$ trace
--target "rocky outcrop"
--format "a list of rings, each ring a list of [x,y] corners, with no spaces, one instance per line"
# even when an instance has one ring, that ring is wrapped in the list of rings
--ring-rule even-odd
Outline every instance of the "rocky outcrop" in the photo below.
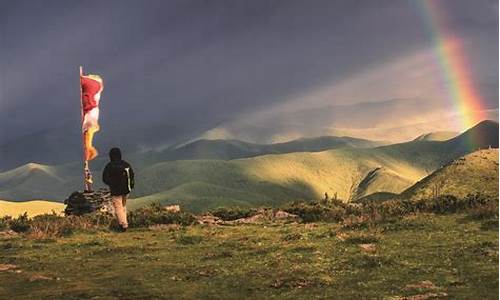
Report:
[[[81,215],[98,211],[104,211],[113,214],[114,212],[113,206],[111,200],[111,196],[108,190],[104,189],[100,189],[100,190],[88,192],[89,191],[76,191],[71,194],[63,203],[67,205],[65,209],[65,215]]]
[[[256,214],[249,217],[232,220],[225,221],[218,217],[208,214],[197,216],[197,220],[199,224],[212,225],[227,225],[250,224],[277,223],[285,223],[300,222],[301,220],[299,216],[284,211],[271,209],[259,209]]]

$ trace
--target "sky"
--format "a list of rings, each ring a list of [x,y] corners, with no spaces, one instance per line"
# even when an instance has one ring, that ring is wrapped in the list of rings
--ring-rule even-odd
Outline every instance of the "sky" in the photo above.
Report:
[[[99,74],[104,78],[105,88],[101,98],[101,131],[112,128],[113,132],[139,131],[158,127],[165,139],[175,139],[203,132],[224,122],[278,107],[291,108],[327,105],[345,105],[363,102],[385,101],[397,98],[418,98],[429,103],[449,106],[433,55],[434,44],[415,1],[384,0],[340,1],[217,0],[147,1],[113,0],[104,1],[0,0],[0,144],[55,128],[68,127],[78,139],[80,120],[78,66],[83,65],[84,72]],[[436,0],[450,30],[463,44],[472,81],[487,108],[498,109],[498,2],[491,0]]]

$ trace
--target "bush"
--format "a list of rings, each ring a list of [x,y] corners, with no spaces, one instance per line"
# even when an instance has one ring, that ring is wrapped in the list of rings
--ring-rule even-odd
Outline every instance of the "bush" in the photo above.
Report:
[[[20,214],[18,218],[14,218],[10,220],[9,225],[10,229],[16,232],[25,232],[29,231],[30,227],[30,220],[26,212],[25,213],[21,215]]]
[[[369,217],[366,215],[357,216],[351,215],[347,215],[342,221],[342,227],[348,229],[357,229],[366,228],[370,225],[371,221]]]
[[[10,228],[10,222],[12,218],[9,216],[5,216],[0,218],[0,231],[2,231]]]
[[[349,205],[341,203],[335,203],[331,205],[327,205],[318,203],[312,203],[294,202],[282,210],[297,215],[305,222],[315,222],[319,221],[332,222],[340,222],[349,210],[345,208]]]
[[[173,212],[167,211],[159,204],[156,203],[149,206],[144,207],[140,208],[128,213],[128,217],[129,227],[148,227],[152,225],[161,224],[170,224],[189,225],[194,224],[196,220],[193,215],[183,212]]]
[[[236,220],[238,219],[251,217],[257,214],[257,210],[255,209],[233,208],[228,208],[222,207],[210,212],[212,215],[217,217],[225,221],[229,221]]]
[[[486,203],[481,205],[482,206],[477,206],[470,209],[469,216],[470,217],[474,219],[498,219],[499,213],[499,206],[497,201],[490,201]]]
[[[31,220],[30,227],[30,235],[36,238],[48,238],[65,236],[69,235],[73,233],[75,229],[79,228],[78,224],[73,223],[71,218],[59,216],[55,214],[45,214],[43,215],[36,216]]]

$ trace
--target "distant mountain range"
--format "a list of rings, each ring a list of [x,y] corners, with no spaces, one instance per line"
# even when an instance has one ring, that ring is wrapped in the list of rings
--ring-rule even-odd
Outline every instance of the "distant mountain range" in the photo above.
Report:
[[[312,139],[304,139],[283,144],[263,145],[234,141],[197,141],[169,148],[163,151],[130,155],[128,159],[136,169],[137,185],[130,203],[134,207],[157,201],[164,203],[178,203],[188,210],[197,211],[220,206],[237,205],[241,206],[274,205],[293,200],[319,199],[325,192],[332,196],[336,193],[339,198],[352,201],[377,192],[401,193],[429,174],[454,160],[479,149],[498,148],[498,122],[484,121],[454,138],[442,141],[419,139],[404,143],[380,146],[375,142],[344,137],[340,138],[325,137]],[[81,188],[81,168],[79,162],[53,166],[29,164],[0,174],[0,199],[13,200],[44,199],[61,201],[73,191]],[[100,171],[106,160],[102,158],[93,162],[96,182],[100,182]]]
[[[387,141],[392,143],[409,141],[430,132],[443,131],[458,131],[462,129],[456,126],[469,116],[450,112],[447,107],[438,107],[426,99],[395,99],[372,102],[364,102],[347,105],[325,105],[314,107],[304,105],[296,107],[285,105],[252,114],[243,115],[231,120],[226,121],[200,135],[200,139],[235,139],[261,143],[270,143],[283,142],[309,136],[348,136],[366,139]],[[479,112],[488,119],[498,121],[498,108]],[[470,111],[469,115],[479,113]]]
[[[453,124],[458,124],[463,115],[453,115],[429,102],[422,99],[393,99],[384,101],[364,102],[348,105],[323,104],[319,106],[303,105],[299,107],[285,105],[256,112],[233,116],[217,124],[201,124],[194,122],[191,126],[178,127],[166,120],[157,118],[151,119],[134,118],[132,113],[125,124],[118,116],[107,116],[104,112],[101,117],[101,130],[95,137],[94,143],[105,159],[107,150],[117,145],[127,153],[148,152],[153,155],[162,150],[171,149],[164,155],[166,159],[187,158],[191,156],[172,149],[176,145],[186,145],[198,140],[216,140],[233,141],[235,145],[227,145],[226,153],[221,155],[213,153],[225,145],[215,145],[213,150],[207,149],[211,147],[207,141],[192,145],[191,149],[183,148],[187,151],[197,151],[207,158],[222,158],[247,157],[269,153],[286,153],[292,150],[273,149],[274,146],[257,146],[248,144],[264,145],[294,141],[299,139],[315,137],[351,137],[351,141],[347,140],[327,141],[325,145],[316,147],[317,150],[304,149],[304,151],[326,150],[329,142],[333,143],[360,144],[360,140],[390,143],[409,141],[429,132],[444,131],[457,131]],[[82,157],[80,125],[77,116],[75,120],[65,121],[52,128],[7,140],[0,139],[0,171],[5,171],[30,162],[53,165],[58,165],[77,161]],[[498,108],[483,112],[488,119],[498,121]],[[204,155],[211,152],[214,156]]]
[[[437,131],[439,132],[434,132],[421,135],[416,138],[415,141],[443,141],[451,139],[459,135],[460,134],[459,132],[449,131]]]

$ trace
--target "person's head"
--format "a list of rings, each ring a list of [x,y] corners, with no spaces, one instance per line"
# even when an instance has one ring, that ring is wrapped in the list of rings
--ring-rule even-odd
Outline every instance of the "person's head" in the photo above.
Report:
[[[117,161],[121,160],[121,150],[119,148],[115,147],[113,148],[111,148],[109,152],[109,156],[111,161]]]

